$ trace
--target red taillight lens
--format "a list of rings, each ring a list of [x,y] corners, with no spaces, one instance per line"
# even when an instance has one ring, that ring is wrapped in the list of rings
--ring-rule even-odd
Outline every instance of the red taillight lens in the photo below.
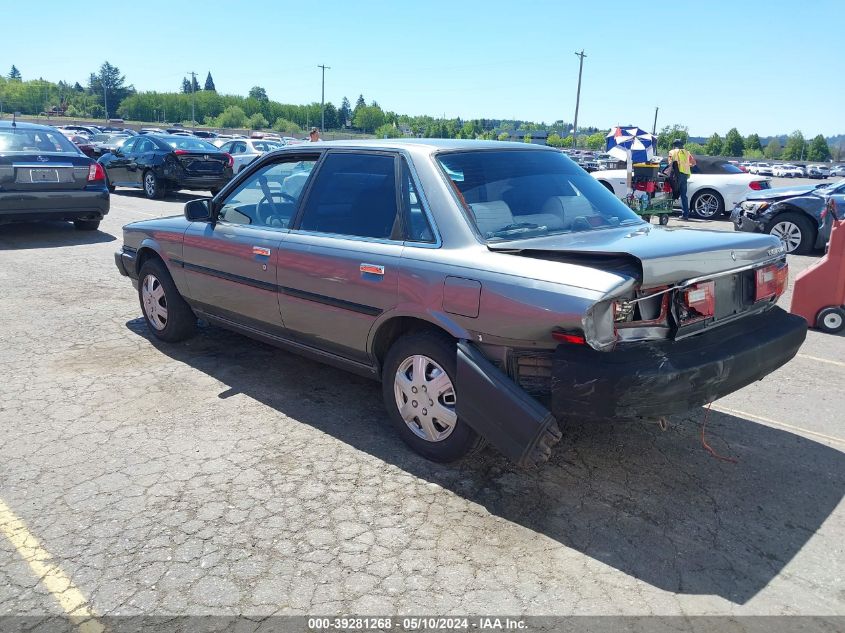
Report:
[[[105,173],[103,168],[101,164],[94,162],[89,167],[89,171],[87,181],[92,182],[100,181],[105,179]]]
[[[556,340],[564,343],[585,345],[586,343],[584,336],[558,331],[552,332],[552,337]]]
[[[233,168],[234,164],[234,161],[233,156],[228,153],[224,153],[224,156],[227,158],[228,162],[228,167]]]
[[[764,189],[764,185],[763,187],[765,181],[752,181],[749,183],[749,187],[753,190],[757,191],[762,190]]]
[[[782,264],[774,264],[758,269],[756,273],[755,301],[779,297],[785,291],[788,277],[788,265],[784,263]]]
[[[173,153],[178,156],[179,155],[184,155],[189,153],[189,151],[187,150],[179,149],[175,149]]]
[[[690,312],[689,319],[692,320],[714,316],[715,312],[715,283],[711,281],[696,284],[686,289],[683,294],[684,303]]]

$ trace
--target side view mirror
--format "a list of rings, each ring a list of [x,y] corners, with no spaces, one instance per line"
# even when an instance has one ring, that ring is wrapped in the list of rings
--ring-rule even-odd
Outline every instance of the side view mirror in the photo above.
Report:
[[[212,219],[211,207],[209,199],[197,199],[187,202],[184,208],[184,215],[187,220],[192,222],[199,221],[208,221]]]

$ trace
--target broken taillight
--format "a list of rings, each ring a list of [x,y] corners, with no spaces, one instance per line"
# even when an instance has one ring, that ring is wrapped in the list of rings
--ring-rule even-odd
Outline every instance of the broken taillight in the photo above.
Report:
[[[777,298],[785,292],[788,276],[788,266],[785,262],[780,264],[772,264],[756,270],[755,301],[760,301],[766,299]]]
[[[715,282],[711,281],[696,284],[684,290],[682,295],[684,305],[689,312],[686,320],[697,320],[703,318],[715,316]]]
[[[573,344],[585,345],[586,341],[583,335],[560,331],[552,331],[552,337],[559,342]]]

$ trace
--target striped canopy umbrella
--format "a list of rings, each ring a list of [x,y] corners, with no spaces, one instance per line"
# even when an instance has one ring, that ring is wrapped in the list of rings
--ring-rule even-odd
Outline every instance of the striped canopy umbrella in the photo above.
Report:
[[[610,131],[606,138],[606,148],[608,153],[621,160],[627,160],[634,163],[647,161],[654,156],[654,147],[656,139],[653,135],[635,126],[617,126]]]

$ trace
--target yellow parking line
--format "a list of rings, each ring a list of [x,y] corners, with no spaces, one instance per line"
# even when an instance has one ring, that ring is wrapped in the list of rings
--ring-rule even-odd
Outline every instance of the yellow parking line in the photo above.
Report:
[[[823,358],[809,355],[800,353],[796,356],[803,358],[820,362],[827,363],[831,364],[836,366],[845,367],[845,362],[837,361]]]
[[[96,615],[89,605],[88,601],[63,570],[53,562],[51,554],[42,547],[36,537],[30,533],[23,521],[12,512],[0,498],[0,531],[7,538],[30,568],[57,601],[81,633],[103,633],[105,627],[96,619]]]
[[[715,411],[737,416],[745,417],[768,424],[803,433],[817,437],[831,442],[845,445],[845,438],[842,438],[821,433],[775,420],[762,416],[743,411],[738,410],[714,404],[710,407]]]

